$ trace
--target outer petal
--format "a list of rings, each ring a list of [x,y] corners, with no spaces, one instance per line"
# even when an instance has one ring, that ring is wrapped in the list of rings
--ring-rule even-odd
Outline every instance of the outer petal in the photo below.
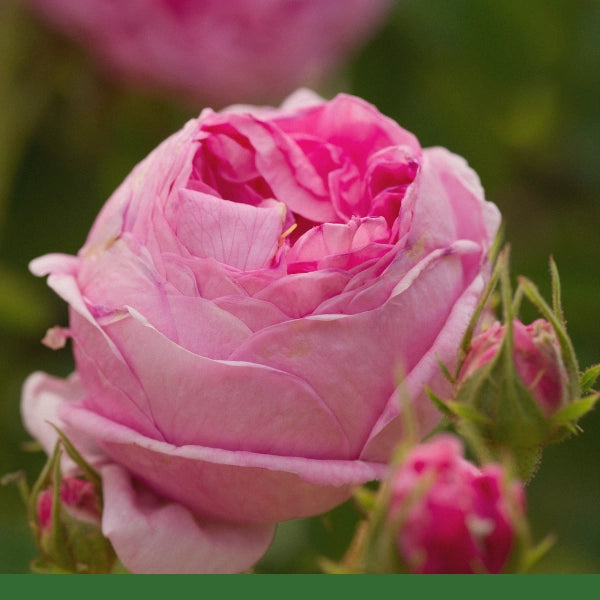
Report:
[[[22,419],[26,429],[42,446],[48,455],[52,453],[59,436],[55,427],[64,432],[88,462],[98,465],[106,460],[105,455],[93,441],[75,431],[71,430],[59,415],[60,409],[63,404],[77,402],[83,397],[84,391],[79,380],[79,376],[75,373],[65,380],[53,377],[41,372],[34,372],[25,381],[22,392],[21,409]],[[76,466],[66,454],[63,458],[63,471],[68,473],[76,470]]]
[[[400,395],[410,399],[410,405],[421,427],[421,434],[425,435],[439,422],[440,414],[429,399],[424,389],[425,384],[439,396],[444,397],[451,391],[450,385],[444,376],[438,364],[439,360],[451,370],[456,364],[458,347],[479,300],[485,284],[483,277],[478,277],[464,292],[454,306],[443,327],[429,349],[409,373],[390,399],[370,434],[361,456],[364,460],[385,460],[403,435],[404,417],[401,408]]]
[[[176,446],[148,438],[126,427],[119,425],[77,405],[65,405],[60,416],[74,429],[95,440],[110,457],[142,480],[159,495],[187,506],[194,513],[216,519],[240,523],[267,523],[310,516],[327,511],[349,498],[355,486],[383,476],[387,465],[356,460],[322,460],[225,450],[200,446]]]
[[[320,458],[349,458],[348,442],[335,416],[310,386],[292,374],[258,364],[210,359],[188,351],[170,340],[154,328],[140,315],[131,310],[132,315],[106,326],[106,330],[125,358],[132,378],[139,383],[153,419],[165,440],[176,445],[197,444],[228,449]],[[91,392],[85,403],[105,416],[106,388],[97,399]],[[99,361],[96,367],[110,379],[109,366]]]
[[[103,485],[104,505],[102,528],[104,535],[110,539],[116,552],[124,566],[135,573],[172,573],[177,574],[241,572],[249,568],[264,554],[272,539],[275,525],[235,524],[199,519],[180,504],[166,503],[145,487],[135,484],[128,473],[121,467],[113,464],[101,469]]]
[[[408,374],[429,350],[449,317],[454,304],[462,294],[465,284],[461,264],[464,254],[479,253],[477,245],[469,244],[432,253],[418,264],[399,281],[386,303],[376,309],[347,316],[336,314],[304,318],[275,325],[255,334],[231,355],[229,359],[259,363],[295,375],[313,388],[337,417],[350,443],[350,456],[357,457],[402,375]],[[462,333],[457,331],[453,343],[458,346]]]
[[[454,154],[443,148],[429,148],[424,151],[420,174],[413,184],[418,187],[414,213],[409,236],[409,244],[417,251],[426,252],[430,249],[444,247],[458,240],[473,240],[487,250],[493,239],[500,223],[500,213],[493,203],[485,201],[483,190],[476,174],[462,157]],[[476,263],[474,268],[479,268],[481,263]]]

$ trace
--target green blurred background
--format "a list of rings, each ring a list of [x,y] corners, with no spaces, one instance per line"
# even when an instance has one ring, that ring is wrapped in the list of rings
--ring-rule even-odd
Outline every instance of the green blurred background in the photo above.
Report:
[[[498,204],[505,218],[506,238],[511,243],[513,272],[531,277],[547,296],[549,291],[548,258],[553,254],[561,274],[568,327],[583,368],[600,360],[600,1],[591,0],[398,0],[384,27],[319,91],[328,97],[342,90],[364,97],[418,136],[423,146],[442,145],[464,156],[480,175],[488,198]],[[101,205],[135,164],[203,107],[145,91],[127,89],[106,79],[80,49],[38,24],[15,0],[5,0],[0,6],[0,475],[23,469],[31,482],[45,458],[22,450],[28,436],[21,424],[19,412],[20,389],[25,376],[38,369],[65,376],[74,366],[69,351],[52,352],[38,343],[48,326],[66,323],[66,308],[47,287],[28,273],[27,264],[34,257],[52,251],[76,253]],[[549,573],[600,573],[600,409],[583,419],[584,433],[545,451],[540,471],[528,488],[529,511],[536,539],[554,531],[558,543],[534,570]],[[272,547],[258,566],[258,571],[307,572],[316,570],[316,555],[339,556],[351,535],[356,513],[348,502],[324,517],[282,524]],[[0,573],[26,573],[35,551],[26,527],[24,510],[15,486],[0,487]]]

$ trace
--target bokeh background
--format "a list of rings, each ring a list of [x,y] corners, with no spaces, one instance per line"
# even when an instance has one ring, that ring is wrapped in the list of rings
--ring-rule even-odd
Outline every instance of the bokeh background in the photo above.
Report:
[[[316,90],[328,97],[341,90],[362,96],[418,136],[423,146],[442,145],[464,156],[479,174],[489,199],[498,204],[504,216],[507,240],[512,244],[512,270],[533,279],[545,294],[549,294],[548,258],[551,254],[559,265],[568,328],[583,368],[600,361],[600,2],[593,0],[397,0],[377,33],[343,62]],[[76,253],[100,207],[133,166],[162,140],[203,109],[204,103],[111,80],[79,46],[49,29],[15,0],[0,1],[0,475],[23,469],[31,482],[45,461],[43,455],[24,451],[28,438],[19,416],[20,387],[28,373],[39,369],[66,376],[74,366],[69,350],[54,352],[38,343],[48,326],[66,323],[66,308],[43,283],[27,273],[30,259],[51,251]],[[553,531],[558,543],[534,570],[547,573],[600,573],[600,409],[582,420],[583,434],[545,450],[540,470],[528,488],[529,513],[537,540]],[[325,516],[281,525],[273,545],[256,569],[260,571],[315,572],[317,556],[338,557],[349,540],[356,516],[349,502]],[[0,486],[0,573],[26,573],[35,550],[27,529],[23,505],[15,486]]]

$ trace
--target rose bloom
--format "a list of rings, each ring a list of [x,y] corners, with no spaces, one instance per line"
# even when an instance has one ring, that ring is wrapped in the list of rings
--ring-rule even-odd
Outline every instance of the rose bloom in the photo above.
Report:
[[[236,106],[217,114],[209,109],[164,142],[133,170],[104,206],[77,256],[50,254],[31,262],[35,275],[49,274],[48,283],[70,306],[70,327],[50,330],[45,343],[58,348],[69,335],[73,341],[77,372],[64,382],[37,372],[25,383],[23,417],[29,431],[50,449],[56,437],[47,419],[62,428],[88,460],[101,465],[104,488],[103,526],[125,566],[136,571],[241,571],[257,560],[268,546],[276,522],[318,514],[346,500],[357,485],[381,476],[394,447],[403,434],[398,390],[413,403],[412,411],[424,434],[437,424],[440,416],[422,389],[425,383],[440,394],[451,391],[437,363],[455,364],[458,346],[491,271],[487,252],[501,219],[496,206],[485,201],[478,178],[463,159],[441,148],[422,149],[414,136],[361,99],[342,94],[327,102],[303,89],[277,109]]]
[[[567,405],[570,399],[568,377],[557,338],[552,325],[544,319],[538,319],[527,326],[519,320],[513,319],[513,357],[516,371],[523,384],[528,388],[546,417],[550,417]],[[506,327],[497,322],[474,338],[458,379],[463,382],[479,369],[491,362],[498,354],[506,333]]]
[[[390,516],[402,515],[396,539],[399,555],[411,572],[432,574],[469,573],[498,573],[502,571],[510,555],[515,537],[515,514],[524,515],[525,495],[520,481],[509,483],[502,467],[497,464],[486,465],[481,469],[464,459],[460,440],[450,435],[440,435],[428,442],[413,448],[393,477],[391,487]]]
[[[261,101],[282,97],[301,85],[316,85],[360,47],[383,21],[391,6],[391,0],[209,0],[26,0],[33,10],[46,21],[87,48],[111,74],[125,80],[164,88],[217,105],[241,101]]]

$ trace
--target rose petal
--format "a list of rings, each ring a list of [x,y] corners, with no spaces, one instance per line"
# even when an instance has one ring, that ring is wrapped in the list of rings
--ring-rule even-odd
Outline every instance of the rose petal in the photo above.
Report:
[[[443,148],[429,148],[424,150],[420,174],[415,183],[419,185],[418,200],[415,204],[413,219],[409,236],[409,244],[417,251],[426,252],[430,249],[444,247],[460,239],[473,240],[482,244],[484,251],[492,241],[500,222],[500,213],[495,205],[484,200],[484,195],[477,176],[462,157],[454,154]]]
[[[310,314],[323,302],[329,298],[337,296],[344,288],[350,278],[350,274],[345,271],[327,269],[308,273],[294,273],[276,280],[271,284],[258,292],[254,297],[275,305],[290,318],[298,318]]]
[[[347,224],[327,223],[312,228],[299,238],[288,252],[286,258],[290,266],[297,262],[313,262],[318,265],[320,261],[327,257],[345,254],[360,250],[374,243],[387,243],[389,239],[389,230],[384,218],[380,217],[363,219],[353,218]]]
[[[311,387],[291,374],[258,364],[215,360],[191,353],[164,336],[132,310],[132,316],[108,325],[106,329],[125,357],[130,370],[129,376],[141,385],[149,412],[166,440],[176,445],[197,444],[228,449],[301,456],[347,458],[348,443],[336,418]],[[96,400],[91,394],[86,402],[101,414],[107,415],[104,405],[111,390],[106,388]],[[99,369],[106,373],[110,367],[99,362]]]
[[[255,166],[274,194],[275,199],[284,202],[288,209],[314,222],[338,221],[338,217],[329,199],[325,183],[314,168],[306,159],[304,154],[297,144],[273,122],[262,120],[250,114],[228,114],[220,117],[239,134],[245,137],[255,152]],[[211,131],[214,126],[208,123],[203,129]]]
[[[190,190],[179,190],[179,202],[175,204],[170,220],[179,239],[193,256],[204,258],[213,258],[217,261],[244,271],[268,267],[278,247],[285,220],[285,206],[281,204],[258,207],[233,202]]]
[[[361,456],[364,460],[385,460],[403,434],[403,420],[400,396],[404,399],[409,398],[411,409],[415,411],[414,417],[421,427],[421,435],[425,435],[439,422],[440,414],[429,399],[424,389],[425,384],[437,395],[445,399],[451,391],[451,386],[439,366],[439,361],[452,371],[458,359],[457,340],[462,339],[485,285],[485,279],[481,276],[474,280],[455,303],[446,321],[428,351],[407,375],[382,412],[369,437]]]
[[[59,436],[55,427],[64,432],[85,459],[92,464],[99,464],[105,460],[105,455],[92,440],[69,428],[59,415],[61,404],[77,402],[82,399],[85,393],[81,385],[79,375],[75,373],[66,379],[62,379],[49,376],[41,372],[34,372],[26,380],[23,386],[21,405],[21,412],[23,423],[26,429],[42,446],[47,455],[51,455]],[[62,462],[64,474],[68,474],[77,471],[75,463],[63,452]]]
[[[190,445],[178,447],[142,436],[135,431],[104,418],[80,406],[64,404],[61,416],[71,427],[97,441],[112,459],[140,478],[158,494],[184,505],[197,514],[238,523],[266,523],[309,516],[327,511],[349,498],[355,486],[382,477],[387,465],[354,460],[324,460],[227,450]]]
[[[350,443],[351,456],[358,455],[397,384],[399,376],[409,373],[427,352],[448,318],[454,304],[460,297],[464,286],[460,252],[452,253],[441,251],[418,264],[396,285],[389,300],[377,309],[348,316],[332,315],[305,318],[276,325],[255,334],[231,355],[230,359],[263,364],[294,375],[309,384],[327,404],[338,419]],[[475,252],[479,249],[471,245],[464,252]],[[427,299],[428,311],[422,310],[423,299]]]
[[[114,464],[103,467],[101,471],[103,486],[104,508],[102,519],[102,530],[104,535],[109,538],[120,560],[127,569],[136,573],[165,573],[182,574],[205,573],[237,573],[250,568],[264,553],[272,540],[275,525],[235,524],[200,519],[180,504],[165,503],[164,499],[156,497],[151,491],[133,483],[129,474],[122,468]]]

